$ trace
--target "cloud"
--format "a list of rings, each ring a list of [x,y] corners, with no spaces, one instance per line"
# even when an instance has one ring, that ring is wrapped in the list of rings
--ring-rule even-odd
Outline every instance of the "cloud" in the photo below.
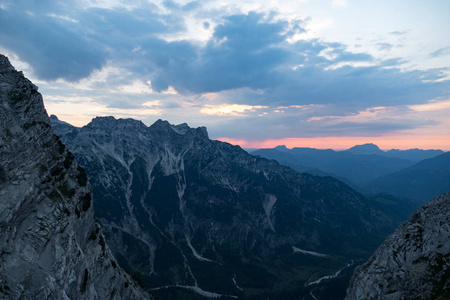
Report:
[[[443,56],[450,55],[450,47],[444,47],[446,48],[442,48],[435,51],[431,53],[430,54],[431,57],[439,57]]]
[[[88,37],[81,36],[76,32],[77,24],[63,19],[45,15],[29,14],[22,7],[21,10],[8,10],[0,9],[0,37],[1,45],[6,48],[11,49],[25,61],[30,64],[39,78],[46,80],[55,80],[58,78],[63,78],[67,80],[74,81],[86,77],[95,70],[99,70],[105,65],[106,61],[104,50],[97,46],[95,42]]]
[[[366,111],[376,107],[392,107],[427,108],[420,106],[432,99],[447,99],[450,95],[449,82],[445,76],[446,68],[420,70],[402,68],[406,61],[402,58],[388,57],[384,60],[359,48],[357,52],[342,43],[313,38],[306,21],[272,11],[258,12],[232,5],[213,10],[205,8],[212,3],[165,0],[156,5],[146,1],[30,1],[9,1],[0,7],[0,47],[8,49],[31,66],[37,79],[41,80],[40,91],[52,97],[45,103],[56,108],[58,92],[75,95],[81,99],[92,99],[83,104],[96,103],[95,111],[125,114],[126,110],[147,120],[156,113],[174,122],[194,121],[193,126],[207,125],[213,136],[243,137],[249,131],[253,139],[274,136],[280,137],[323,136],[328,133],[357,135],[364,131],[374,134],[423,126],[435,126],[433,121],[423,120],[409,112],[407,117],[396,118],[404,111],[397,110],[389,116],[386,112],[366,115],[371,117],[370,122],[360,121]],[[389,43],[378,43],[374,48],[385,55],[393,46]],[[447,46],[431,53],[431,57],[439,57],[450,53]],[[390,35],[403,36],[407,31],[391,31]],[[196,30],[205,35],[201,39],[195,38]],[[44,82],[54,80],[50,87]]]
[[[347,1],[345,0],[332,0],[332,5],[335,6],[340,6],[344,7],[347,6]]]
[[[336,106],[314,106],[301,109],[287,109],[284,113],[275,108],[266,108],[267,114],[262,116],[254,115],[243,118],[225,119],[208,126],[209,134],[214,137],[221,137],[226,136],[230,138],[243,139],[250,141],[264,140],[269,137],[286,138],[306,138],[322,136],[343,136],[347,137],[368,136],[381,136],[389,132],[397,132],[433,126],[438,126],[442,124],[442,119],[436,114],[423,119],[418,115],[418,111],[405,107],[373,107],[353,113],[340,113]],[[242,134],[242,127],[253,134],[250,135]]]
[[[388,34],[399,36],[402,36],[407,34],[408,32],[408,30],[404,30],[406,31],[393,31]]]
[[[76,2],[67,2],[63,4],[57,1],[42,1],[35,3],[8,1],[6,7],[0,9],[0,45],[13,51],[33,68],[35,74],[39,79],[48,80],[64,79],[68,81],[77,81],[90,75],[94,70],[99,70],[106,65],[107,60],[120,58],[126,61],[129,53],[139,47],[140,42],[156,35],[180,30],[184,26],[180,20],[172,15],[162,15],[151,11],[156,8],[150,4],[135,10],[129,10],[122,8],[109,9],[94,7],[79,7]],[[30,9],[25,11],[24,6]]]
[[[2,46],[12,49],[22,59],[30,64],[40,79],[53,80],[60,78],[70,81],[79,81],[110,64],[128,73],[126,81],[105,83],[133,87],[133,81],[151,82],[151,91],[160,93],[171,88],[181,95],[188,95],[244,89],[258,90],[263,92],[249,99],[237,99],[234,104],[251,105],[293,105],[337,103],[352,105],[357,110],[377,103],[381,105],[410,103],[417,104],[438,96],[448,95],[448,88],[442,83],[424,81],[440,81],[444,70],[406,71],[395,68],[402,61],[393,59],[377,63],[370,54],[350,52],[342,43],[330,43],[315,39],[290,42],[291,36],[304,31],[302,20],[279,18],[276,13],[267,14],[254,12],[222,16],[214,28],[209,24],[212,35],[204,45],[187,40],[167,41],[162,36],[168,34],[175,34],[186,30],[183,15],[187,6],[199,10],[201,5],[193,1],[183,6],[171,0],[162,2],[163,7],[175,12],[167,14],[155,5],[121,8],[79,7],[71,12],[68,6],[49,6],[46,11],[42,6],[35,14],[28,14],[16,6],[0,10]],[[49,12],[65,18],[48,17]],[[66,19],[78,20],[74,24]],[[126,76],[119,76],[123,81]]]
[[[269,108],[266,106],[252,106],[248,105],[228,104],[224,104],[220,105],[205,105],[205,107],[200,110],[201,113],[209,115],[216,115],[221,116],[219,115],[240,116],[248,116],[244,113],[249,112],[253,112],[260,109]]]
[[[247,15],[233,15],[225,18],[224,23],[215,27],[213,37],[204,47],[198,47],[187,42],[166,42],[156,41],[151,45],[147,45],[148,50],[153,48],[153,52],[161,55],[149,57],[150,61],[157,68],[151,76],[154,89],[158,91],[164,90],[170,85],[182,93],[196,93],[213,92],[244,87],[249,87],[254,89],[265,88],[274,84],[278,75],[274,70],[289,58],[289,51],[280,46],[286,38],[284,34],[286,27],[286,22],[271,22],[264,19],[265,15],[252,12]]]
[[[389,43],[378,43],[377,45],[379,50],[382,51],[387,51],[392,49],[393,47],[393,45]]]

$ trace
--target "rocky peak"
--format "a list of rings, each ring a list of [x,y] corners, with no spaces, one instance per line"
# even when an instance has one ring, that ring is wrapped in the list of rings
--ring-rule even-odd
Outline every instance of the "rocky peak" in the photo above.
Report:
[[[16,71],[14,67],[11,64],[9,60],[6,56],[0,54],[0,72],[3,73],[8,73]]]
[[[92,129],[96,129],[104,131],[129,130],[135,131],[144,130],[147,126],[143,122],[129,118],[123,119],[124,118],[117,119],[111,116],[107,116],[103,117],[96,117],[86,126]]]
[[[190,134],[197,135],[200,137],[208,139],[208,135],[206,127],[191,128],[185,123],[177,125],[170,124],[168,121],[159,119],[149,127],[151,132],[155,134],[168,134],[172,135],[174,133],[181,135]]]
[[[147,299],[151,296],[139,287],[118,265],[105,242],[101,228],[93,219],[92,193],[84,170],[76,164],[73,156],[51,129],[41,96],[36,87],[19,72],[15,71],[5,56],[0,55],[0,299]]]

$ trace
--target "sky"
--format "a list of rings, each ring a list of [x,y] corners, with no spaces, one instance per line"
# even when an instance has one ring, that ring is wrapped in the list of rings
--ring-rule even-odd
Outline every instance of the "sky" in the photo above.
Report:
[[[357,144],[374,143],[383,149],[406,149],[413,148],[450,150],[450,12],[450,1],[393,0],[252,0],[248,1],[222,0],[189,1],[181,0],[76,0],[57,1],[47,0],[1,0],[0,5],[0,53],[7,55],[15,67],[39,87],[48,113],[76,126],[83,126],[96,116],[112,115],[118,118],[135,118],[149,125],[160,118],[175,124],[186,123],[191,127],[206,126],[210,137],[249,148],[267,148],[276,146],[345,149]]]

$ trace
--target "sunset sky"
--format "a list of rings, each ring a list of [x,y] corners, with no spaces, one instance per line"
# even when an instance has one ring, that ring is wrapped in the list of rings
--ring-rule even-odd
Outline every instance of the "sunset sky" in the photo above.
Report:
[[[210,138],[231,142],[247,148],[272,147],[283,144],[287,146],[345,149],[357,144],[373,142],[383,149],[402,149],[417,148],[450,150],[450,1],[434,0],[427,1],[306,0],[253,0],[249,1],[219,0],[189,1],[106,0],[100,1],[2,0],[0,4],[0,53],[7,55],[15,67],[36,84],[43,95],[47,111],[76,126],[83,126],[96,116],[132,117],[150,125],[157,119],[165,119],[174,124],[187,123],[192,127],[207,126]]]

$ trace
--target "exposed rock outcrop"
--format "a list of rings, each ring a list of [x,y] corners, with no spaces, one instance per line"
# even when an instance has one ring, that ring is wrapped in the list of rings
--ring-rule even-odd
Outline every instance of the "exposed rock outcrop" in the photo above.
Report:
[[[420,208],[388,238],[365,264],[355,270],[348,291],[347,300],[366,299],[388,299],[393,300],[402,299],[450,299],[450,192],[437,197],[427,204]]]
[[[150,295],[132,280],[119,266],[112,256],[99,226],[93,219],[92,193],[84,170],[76,164],[73,156],[54,133],[43,105],[42,97],[35,86],[19,72],[15,70],[5,56],[0,55],[0,299],[149,299]]]

